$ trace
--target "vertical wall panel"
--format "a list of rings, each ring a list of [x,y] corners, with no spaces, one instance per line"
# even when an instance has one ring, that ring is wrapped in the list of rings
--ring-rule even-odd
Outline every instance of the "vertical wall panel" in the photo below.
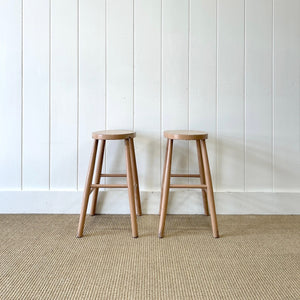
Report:
[[[77,89],[77,2],[70,0],[51,0],[52,5],[51,10],[52,15],[51,22],[52,27],[51,46],[51,143],[50,166],[50,180],[51,188],[56,189],[73,189],[77,187]]]
[[[216,167],[216,26],[217,22],[216,15],[216,1],[206,0],[191,0],[190,43],[190,92],[189,101],[190,117],[189,122],[191,130],[200,130],[207,131],[209,135],[207,143],[211,169],[214,183],[215,183]],[[199,172],[198,168],[196,146],[194,142],[190,144],[190,168],[191,172]]]
[[[134,94],[134,125],[137,130],[136,147],[136,152],[141,189],[159,189],[160,185],[160,112],[160,88],[161,38],[161,0],[150,1],[144,0],[142,1],[135,1],[134,15],[135,43],[134,54],[135,52],[134,87],[135,85]]]
[[[252,0],[246,1],[245,14],[245,44],[246,48],[245,65],[246,75],[245,79],[246,113],[246,135],[245,182],[247,191],[272,191],[273,179],[273,174],[272,159],[273,155],[272,130],[273,115],[272,102],[272,45],[273,41],[272,20],[272,0]]]
[[[0,3],[0,141],[1,145],[0,150],[0,189],[21,189],[21,147],[22,97],[21,87],[22,63],[21,59],[22,55],[22,27],[21,23],[22,17],[22,3],[18,0],[1,0]]]
[[[218,88],[218,128],[218,144],[217,165],[218,169],[217,184],[220,191],[226,190],[237,191],[244,190],[244,2],[237,0],[225,0],[218,2],[218,81],[217,90]]]
[[[189,32],[189,0],[164,0],[162,8],[162,44],[163,48],[162,59],[162,130],[188,129],[188,82]],[[174,148],[172,166],[175,172],[188,172],[188,143],[183,141],[174,141]],[[165,150],[165,146],[162,147],[162,161],[164,158]]]
[[[300,95],[300,20],[299,16],[300,10],[300,1],[296,0],[278,0],[274,2],[274,102],[274,191],[300,191]]]
[[[23,121],[23,188],[28,190],[37,189],[49,189],[49,0],[24,0],[23,12],[23,30],[24,34],[23,41],[23,63],[24,61],[23,70],[23,108],[24,114]]]
[[[113,0],[107,2],[107,125],[107,129],[133,129],[133,0]],[[115,141],[107,144],[107,167],[109,172],[123,171],[126,169],[125,162],[124,142]]]
[[[83,188],[85,180],[92,144],[91,132],[105,128],[105,12],[105,0],[86,0],[80,1],[79,12],[79,142],[78,173],[79,188]]]

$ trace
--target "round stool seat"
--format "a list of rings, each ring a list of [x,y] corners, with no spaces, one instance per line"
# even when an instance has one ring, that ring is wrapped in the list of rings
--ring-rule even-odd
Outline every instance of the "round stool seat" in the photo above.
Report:
[[[209,138],[207,133],[202,131],[186,130],[173,130],[171,131],[164,131],[164,136],[169,139],[176,140],[201,140]]]
[[[132,131],[124,130],[102,130],[104,131],[100,131],[94,132],[92,133],[92,137],[93,139],[102,140],[118,140],[132,138],[136,137],[136,133]]]

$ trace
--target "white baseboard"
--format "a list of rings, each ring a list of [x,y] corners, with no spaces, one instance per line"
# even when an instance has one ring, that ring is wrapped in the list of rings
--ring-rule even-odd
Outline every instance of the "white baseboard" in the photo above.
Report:
[[[0,213],[8,214],[21,213],[69,214],[79,214],[81,205],[82,191],[0,191]],[[216,208],[217,214],[300,214],[300,193],[242,192],[216,192],[215,195]],[[170,192],[168,208],[168,213],[173,214],[203,214],[203,209],[201,195],[201,191],[195,191],[186,190],[182,191]],[[129,214],[128,195],[126,190],[102,191],[98,200],[97,213],[108,214]],[[157,214],[159,209],[160,192],[141,192],[142,209],[144,214]]]

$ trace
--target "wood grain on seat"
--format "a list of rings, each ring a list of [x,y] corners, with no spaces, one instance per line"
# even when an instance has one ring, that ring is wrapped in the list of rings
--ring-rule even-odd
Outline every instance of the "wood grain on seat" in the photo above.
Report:
[[[178,140],[200,140],[209,138],[207,133],[202,131],[186,130],[173,130],[169,131],[164,131],[164,136],[169,139]]]
[[[93,139],[102,140],[115,140],[132,138],[136,137],[136,133],[132,131],[124,130],[102,130],[104,131],[100,131],[94,132],[92,133],[92,137]]]

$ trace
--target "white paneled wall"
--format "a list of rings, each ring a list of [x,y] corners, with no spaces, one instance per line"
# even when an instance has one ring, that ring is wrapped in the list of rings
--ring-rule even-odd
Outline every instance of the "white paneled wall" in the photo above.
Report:
[[[22,129],[23,125],[22,80],[23,61],[22,32],[22,6],[20,0],[14,0],[10,1],[0,0],[0,9],[0,138],[1,144],[0,149],[0,183],[1,189],[15,189],[20,190],[22,187],[22,167],[23,145],[23,136]]]
[[[243,191],[245,187],[245,99],[244,97],[245,87],[244,81],[245,75],[245,63],[244,59],[245,55],[245,1],[235,0],[218,1],[218,16],[217,39],[218,46],[217,53],[217,154],[217,174],[216,183],[219,190],[226,191]]]
[[[75,0],[51,0],[51,39],[50,37],[51,48],[50,61],[51,59],[50,98],[50,109],[49,113],[50,131],[49,145],[50,149],[50,189],[77,189],[78,157],[78,66],[78,6]]]
[[[78,188],[83,189],[91,149],[90,145],[91,137],[91,132],[99,128],[105,128],[106,102],[106,20],[106,5],[105,0],[98,1],[90,0],[79,1],[79,77],[78,88],[79,86],[78,121]]]
[[[300,0],[290,0],[288,1],[276,1],[276,5],[274,8],[274,66],[274,87],[273,91],[274,99],[274,113],[273,117],[274,129],[274,150],[273,148],[274,161],[273,186],[275,191],[287,190],[292,191],[299,191],[300,181],[300,84],[300,20],[299,16],[300,10]]]
[[[190,36],[189,61],[189,129],[194,130],[202,128],[209,133],[209,139],[207,143],[210,159],[210,165],[215,186],[216,186],[217,136],[217,124],[216,120],[217,114],[217,91],[216,87],[217,83],[217,21],[217,1],[192,0],[190,3]],[[191,143],[189,156],[190,160],[190,171],[194,173],[197,172],[197,155],[194,143]]]
[[[208,147],[219,213],[300,213],[300,0],[28,0],[0,0],[0,212],[79,212],[80,200],[90,154],[91,132],[100,129],[132,129],[137,132],[136,151],[143,203],[146,212],[155,213],[157,208],[165,146],[163,131],[169,129],[195,129],[209,131]],[[177,172],[197,172],[195,147],[194,143],[175,142],[173,166]],[[200,192],[182,191],[173,196],[170,212],[201,212]],[[123,142],[108,143],[104,165],[107,172],[119,172],[125,169]],[[127,193],[107,192],[102,208],[103,212],[127,212]]]
[[[139,177],[142,190],[158,190],[160,187],[160,175],[161,171],[160,166],[160,155],[161,151],[160,147],[161,135],[161,0],[156,0],[150,1],[146,0],[134,1],[134,113],[134,128],[139,132],[135,141],[136,151],[136,155],[139,167]]]
[[[245,187],[246,191],[272,191],[273,185],[273,181],[272,177],[273,169],[272,165],[273,159],[272,151],[273,131],[273,104],[272,102],[273,68],[272,64],[273,60],[273,5],[272,0],[263,0],[246,1],[245,12],[245,110]]]
[[[23,107],[22,138],[23,136],[22,149],[22,186],[24,190],[45,189],[49,189],[49,131],[50,127],[49,118],[50,82],[50,71],[49,66],[50,56],[50,25],[49,2],[46,0],[39,1],[29,0],[23,2],[23,103]]]

